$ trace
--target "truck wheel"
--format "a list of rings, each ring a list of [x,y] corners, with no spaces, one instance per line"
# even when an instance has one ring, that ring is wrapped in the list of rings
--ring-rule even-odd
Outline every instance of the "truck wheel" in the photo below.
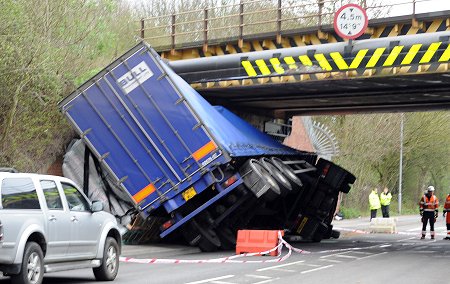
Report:
[[[234,250],[236,247],[236,234],[227,226],[221,226],[216,229],[217,235],[218,235],[221,242],[221,249],[226,250]]]
[[[28,242],[25,247],[24,255],[21,266],[21,270],[19,274],[11,276],[11,283],[16,284],[41,284],[43,280],[44,269],[43,254],[41,247],[35,242]]]
[[[101,266],[93,268],[93,272],[97,281],[111,281],[115,279],[118,273],[119,265],[119,247],[117,241],[111,237],[107,237],[105,244],[103,256]]]
[[[207,225],[203,225],[203,226],[196,221],[194,219],[192,222],[193,227],[200,233],[201,237],[198,243],[198,247],[204,252],[209,252],[216,251],[221,245],[220,239],[217,235],[214,230]]]
[[[285,165],[282,160],[276,157],[272,157],[271,160],[274,165],[288,178],[294,190],[297,189],[301,188],[303,185],[302,181],[300,179],[289,166]]]
[[[263,197],[265,201],[270,201],[276,198],[281,192],[277,182],[275,180],[265,168],[261,164],[261,163],[254,159],[249,159],[240,169],[239,171],[242,177],[247,188],[258,198]]]
[[[283,196],[287,194],[293,190],[292,186],[290,182],[284,175],[269,159],[264,157],[260,159],[260,161],[263,166],[271,175],[276,181],[277,182]]]
[[[331,233],[331,238],[336,239],[338,239],[340,236],[340,231],[334,230],[332,230]]]
[[[201,236],[197,229],[193,226],[192,222],[188,222],[182,226],[181,229],[181,233],[184,238],[189,245],[192,246],[198,246],[198,244],[201,238]]]

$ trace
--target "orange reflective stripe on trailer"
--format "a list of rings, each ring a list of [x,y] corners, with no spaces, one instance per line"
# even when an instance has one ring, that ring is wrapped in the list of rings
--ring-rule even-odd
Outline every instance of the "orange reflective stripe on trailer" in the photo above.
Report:
[[[133,199],[134,199],[136,203],[138,203],[154,192],[156,190],[155,186],[151,183],[142,189],[134,195],[133,194]]]
[[[198,161],[210,153],[217,149],[217,148],[216,144],[212,141],[210,141],[192,154],[193,158],[197,161]]]

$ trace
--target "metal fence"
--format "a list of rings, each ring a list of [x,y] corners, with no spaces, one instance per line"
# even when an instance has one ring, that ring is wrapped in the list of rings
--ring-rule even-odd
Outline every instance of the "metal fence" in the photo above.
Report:
[[[439,0],[398,0],[394,3],[382,2],[391,0],[360,0],[356,1],[346,0],[240,0],[221,6],[205,7],[194,10],[177,12],[148,18],[144,18],[139,21],[140,27],[137,31],[142,39],[146,40],[155,47],[165,46],[174,49],[180,46],[188,46],[193,43],[201,43],[206,48],[211,41],[237,39],[239,47],[242,47],[245,36],[263,33],[275,33],[279,44],[281,41],[282,31],[305,28],[313,28],[319,31],[325,26],[332,24],[335,12],[343,5],[356,2],[366,9],[369,19],[383,18],[391,16],[408,15],[413,19],[417,13],[422,13],[430,7],[437,6],[447,1]]]

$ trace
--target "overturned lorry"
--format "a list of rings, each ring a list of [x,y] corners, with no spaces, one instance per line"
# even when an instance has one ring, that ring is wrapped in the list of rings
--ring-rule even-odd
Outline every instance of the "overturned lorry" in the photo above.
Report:
[[[179,233],[192,245],[196,245],[205,251],[232,248],[235,244],[237,229],[285,229],[287,233],[300,236],[304,239],[318,241],[338,233],[332,230],[331,223],[338,199],[339,192],[347,193],[356,179],[352,174],[329,161],[318,158],[315,153],[298,151],[283,145],[255,128],[225,108],[212,106],[206,101],[186,82],[173,72],[152,48],[142,42],[127,52],[59,103],[60,108],[88,147],[108,173],[110,179],[126,193],[136,212],[145,218],[162,218],[160,237],[165,237],[175,232]]]

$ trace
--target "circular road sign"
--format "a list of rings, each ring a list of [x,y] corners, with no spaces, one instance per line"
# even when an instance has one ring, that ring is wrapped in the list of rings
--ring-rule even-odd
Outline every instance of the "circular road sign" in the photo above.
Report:
[[[334,17],[334,27],[335,31],[340,37],[348,39],[354,39],[360,36],[364,33],[367,28],[368,24],[368,19],[367,15],[365,11],[361,6],[354,4],[348,4],[341,7],[336,13]]]

